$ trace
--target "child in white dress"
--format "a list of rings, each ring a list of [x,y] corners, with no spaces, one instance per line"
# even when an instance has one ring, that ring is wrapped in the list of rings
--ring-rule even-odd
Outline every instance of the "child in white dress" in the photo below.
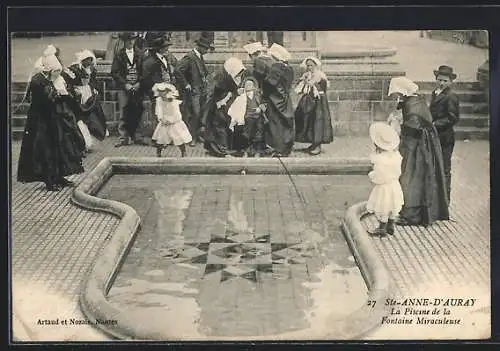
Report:
[[[158,124],[153,134],[152,139],[155,144],[157,152],[157,157],[161,157],[162,149],[171,144],[178,146],[181,152],[181,156],[185,158],[186,152],[186,145],[192,141],[192,138],[187,127],[183,121],[180,109],[181,100],[177,99],[179,95],[176,89],[173,85],[166,83],[157,83],[152,87],[156,101],[155,113],[158,120]]]
[[[396,131],[386,123],[382,122],[376,122],[370,126],[370,137],[374,144],[375,148],[375,153],[371,155],[370,159],[374,169],[368,174],[370,180],[374,185],[366,206],[367,212],[374,213],[379,223],[379,227],[373,231],[369,232],[372,235],[384,236],[394,234],[394,223],[403,205],[404,201],[402,189],[399,180],[401,173],[401,169],[402,157],[398,150],[400,140]]]

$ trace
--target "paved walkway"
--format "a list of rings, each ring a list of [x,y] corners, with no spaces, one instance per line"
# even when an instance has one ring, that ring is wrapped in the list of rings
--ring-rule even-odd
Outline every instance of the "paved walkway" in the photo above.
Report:
[[[467,45],[420,37],[420,31],[335,31],[333,32],[318,32],[318,46],[323,49],[327,49],[329,45],[342,45],[347,44],[356,46],[368,44],[372,46],[383,47],[393,47],[397,49],[397,54],[391,59],[400,63],[408,78],[417,81],[434,81],[433,70],[444,64],[452,66],[458,75],[457,81],[476,81],[477,70],[485,61],[488,57],[488,50]]]
[[[44,328],[36,327],[37,319],[64,318],[83,318],[77,307],[77,299],[85,274],[107,240],[116,228],[118,220],[110,215],[87,211],[76,207],[70,202],[71,190],[66,189],[58,193],[47,193],[41,183],[22,184],[15,181],[20,142],[12,144],[12,267],[14,281],[14,294],[15,312],[32,331],[31,337],[38,340],[105,340],[106,337],[86,326]],[[453,291],[461,287],[466,288],[472,284],[481,293],[489,294],[490,281],[489,198],[489,143],[485,141],[459,142],[456,146],[453,162],[453,177],[451,211],[453,221],[438,223],[427,229],[414,227],[398,228],[395,237],[372,240],[395,282],[394,296],[417,294],[421,291],[439,291],[442,296],[444,282]],[[117,149],[113,148],[116,138],[109,138],[84,160],[87,173],[71,178],[78,183],[105,156],[154,156],[154,149],[150,147],[133,146]],[[326,147],[324,154],[318,157],[340,156],[344,157],[365,156],[370,153],[370,144],[367,138],[356,138],[342,137]],[[189,156],[204,156],[203,150],[199,147],[189,149]],[[178,157],[178,150],[171,148],[166,151],[167,156]],[[374,226],[373,217],[364,221],[367,226]]]

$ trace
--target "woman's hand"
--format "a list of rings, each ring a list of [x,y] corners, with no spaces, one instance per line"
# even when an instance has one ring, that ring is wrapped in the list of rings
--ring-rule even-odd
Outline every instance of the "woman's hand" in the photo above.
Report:
[[[245,92],[244,88],[238,88],[237,92],[239,96],[240,95],[241,95],[245,93]]]

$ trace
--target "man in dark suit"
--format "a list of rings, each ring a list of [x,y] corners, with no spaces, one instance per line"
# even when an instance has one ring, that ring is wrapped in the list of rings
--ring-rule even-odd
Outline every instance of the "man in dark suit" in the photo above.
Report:
[[[207,82],[208,72],[203,55],[213,48],[212,36],[203,31],[200,38],[195,41],[196,46],[179,61],[176,71],[176,76],[178,84],[178,88],[183,96],[183,116],[193,138],[191,146],[195,145],[197,141],[201,141],[201,117],[206,104],[207,94]]]
[[[152,88],[154,84],[163,82],[172,84],[176,87],[176,80],[175,71],[177,63],[175,56],[168,52],[172,42],[163,37],[158,37],[152,41],[148,54],[144,58],[142,68],[142,74],[140,78],[140,82],[141,90],[150,97],[153,97]]]
[[[156,106],[156,101],[152,89],[153,85],[159,83],[168,83],[176,86],[175,68],[177,64],[177,60],[174,55],[169,52],[169,47],[173,44],[162,35],[151,40],[149,51],[143,56],[142,72],[140,79],[140,89],[143,94],[143,97],[149,98],[151,102],[151,115],[155,116]]]
[[[119,143],[114,146],[117,147],[128,145],[131,139],[134,144],[144,144],[143,139],[137,133],[137,129],[143,112],[142,97],[140,90],[139,78],[141,74],[141,55],[134,49],[135,41],[137,37],[136,33],[127,32],[122,34],[121,38],[124,42],[125,47],[118,51],[113,60],[111,70],[111,75],[120,91],[118,93],[118,100],[121,111],[121,116],[118,128],[120,139]]]
[[[459,120],[459,97],[452,91],[451,84],[458,76],[453,72],[453,68],[448,66],[442,65],[434,73],[437,83],[437,89],[432,93],[430,105],[430,110],[432,115],[433,123],[437,130],[439,135],[443,156],[444,173],[445,173],[448,200],[450,199],[451,189],[451,163],[452,155],[455,143],[454,126]]]
[[[268,47],[270,47],[275,43],[281,46],[285,45],[284,44],[284,32],[282,31],[269,31],[267,32],[268,42]]]

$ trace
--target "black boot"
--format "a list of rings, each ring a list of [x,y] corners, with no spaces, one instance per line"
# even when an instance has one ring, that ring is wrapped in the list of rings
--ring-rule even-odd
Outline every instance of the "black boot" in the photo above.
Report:
[[[45,181],[46,189],[48,191],[50,191],[55,192],[60,190],[61,188],[52,182]]]
[[[181,145],[179,146],[181,153],[181,157],[185,157],[186,155],[186,147],[184,143],[183,145]]]
[[[162,153],[162,147],[158,147],[157,145],[156,150],[156,157],[161,157]]]
[[[70,181],[63,177],[58,180],[57,185],[59,185],[63,187],[70,186],[68,187],[72,187],[76,184],[74,182]]]
[[[121,138],[117,144],[115,144],[116,149],[117,148],[122,147],[122,146],[126,146],[130,144],[129,138],[122,138],[122,140]]]
[[[395,225],[394,220],[390,219],[389,218],[387,225],[387,234],[392,235],[394,235],[395,227]]]
[[[380,222],[379,227],[372,231],[368,231],[369,234],[373,236],[384,236],[388,234],[387,229],[387,222]]]

